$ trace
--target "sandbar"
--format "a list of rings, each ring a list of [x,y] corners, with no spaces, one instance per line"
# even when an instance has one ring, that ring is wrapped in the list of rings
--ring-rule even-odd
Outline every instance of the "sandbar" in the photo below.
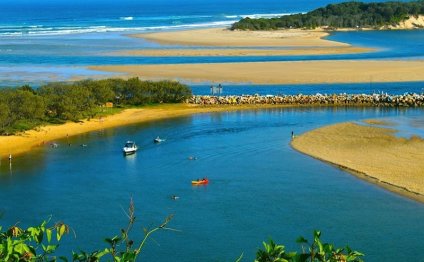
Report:
[[[264,108],[271,107],[277,107],[270,105],[254,105],[232,106],[200,106],[188,104],[162,104],[154,106],[148,106],[140,108],[127,109],[119,113],[105,117],[82,121],[78,123],[70,122],[60,125],[49,125],[37,128],[36,130],[31,130],[18,135],[8,136],[0,136],[0,160],[8,158],[10,153],[13,157],[25,153],[35,147],[46,146],[58,139],[69,137],[93,131],[133,124],[190,115],[200,113],[236,110]]]
[[[204,29],[164,32],[130,35],[136,37],[163,44],[201,46],[251,47],[270,47],[285,46],[298,47],[313,46],[317,47],[340,46],[349,46],[349,44],[322,39],[330,34],[322,30],[307,30],[293,29],[285,30],[263,31],[241,31],[237,30],[233,31],[223,28],[210,28]]]
[[[292,146],[299,151],[318,159],[329,162],[346,169],[363,178],[395,192],[402,194],[420,201],[424,201],[424,139],[418,137],[404,138],[395,136],[396,130],[389,128],[382,128],[371,125],[365,125],[354,123],[341,123],[320,128],[305,133],[295,138],[292,142]]]
[[[100,71],[123,73],[127,77],[132,77],[137,76],[144,80],[160,80],[165,79],[191,82],[234,83],[277,84],[334,83],[402,82],[413,81],[424,81],[424,76],[423,71],[424,65],[424,61],[420,60],[397,61],[381,60],[377,61],[367,60],[328,60],[324,61],[264,62],[229,63],[176,64],[152,65],[128,65],[92,66],[88,68]]]
[[[337,46],[333,47],[323,47],[319,48],[315,47],[307,48],[274,49],[247,49],[243,48],[234,49],[236,48],[214,49],[198,49],[200,48],[192,49],[153,49],[135,50],[121,51],[108,54],[114,56],[136,56],[159,57],[169,57],[167,56],[177,57],[186,56],[184,57],[206,56],[285,56],[308,55],[323,55],[346,54],[370,52],[375,51],[375,49],[349,46]]]
[[[349,44],[322,39],[330,34],[321,29],[311,30],[291,29],[267,31],[242,31],[238,30],[232,31],[225,28],[211,28],[207,29],[202,29],[178,31],[149,33],[130,35],[133,37],[142,38],[146,40],[168,45],[166,48],[121,51],[109,54],[110,55],[141,56],[251,56],[282,56],[305,55],[344,54],[367,52],[375,51],[375,49],[360,47],[354,47]]]

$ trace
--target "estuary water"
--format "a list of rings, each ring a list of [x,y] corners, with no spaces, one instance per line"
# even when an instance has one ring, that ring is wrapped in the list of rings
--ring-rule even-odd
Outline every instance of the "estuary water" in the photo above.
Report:
[[[94,132],[57,141],[59,147],[53,148],[46,145],[14,159],[11,165],[3,158],[0,168],[0,210],[3,214],[1,224],[10,225],[20,221],[19,226],[27,226],[52,216],[52,221],[64,221],[72,227],[77,237],[68,236],[60,249],[63,254],[81,248],[90,251],[104,246],[102,239],[119,233],[126,223],[125,213],[130,197],[134,199],[138,220],[133,231],[133,239],[140,240],[143,228],[160,224],[167,215],[175,214],[169,226],[180,231],[162,231],[155,234],[143,251],[141,259],[147,261],[186,261],[233,261],[243,253],[245,261],[252,261],[256,251],[268,237],[286,245],[287,249],[299,249],[294,240],[300,235],[310,237],[314,229],[322,230],[324,240],[339,245],[347,244],[366,254],[366,261],[414,261],[423,248],[424,238],[424,205],[392,193],[361,180],[335,167],[313,159],[290,148],[291,130],[297,134],[328,124],[380,117],[386,118],[421,119],[422,109],[344,108],[319,108],[289,108],[203,114]],[[135,140],[141,148],[134,156],[123,157],[120,150],[126,140]],[[208,176],[210,185],[193,188],[191,180]],[[152,139],[159,135],[167,141],[155,145]],[[180,196],[178,200],[171,200],[172,195]],[[197,160],[189,160],[188,156],[195,156]]]
[[[298,134],[327,124],[381,117],[400,120],[405,126],[399,135],[410,136],[422,128],[422,109],[333,108],[289,108],[203,114],[94,132],[57,141],[58,147],[53,149],[47,144],[21,156],[15,156],[11,165],[6,158],[0,160],[0,225],[6,226],[18,223],[22,228],[52,217],[52,221],[65,221],[76,232],[66,237],[59,250],[64,256],[79,248],[89,251],[105,247],[103,239],[117,235],[127,222],[125,211],[132,196],[136,206],[137,221],[132,234],[134,240],[139,241],[143,234],[142,228],[159,225],[167,215],[175,214],[169,226],[178,230],[157,232],[142,252],[142,261],[233,261],[243,253],[245,261],[252,261],[256,251],[270,237],[290,250],[299,249],[294,240],[301,234],[309,239],[314,229],[322,230],[324,240],[339,245],[347,244],[366,254],[366,261],[415,261],[424,248],[424,205],[392,193],[356,178],[344,171],[294,151],[290,146],[291,130]],[[36,86],[48,81],[69,80],[76,76],[105,75],[84,68],[89,65],[117,64],[199,63],[333,59],[423,59],[424,31],[344,32],[331,34],[328,39],[376,48],[377,52],[356,55],[272,57],[174,57],[166,58],[109,56],[112,51],[169,47],[125,36],[134,33],[225,26],[243,17],[272,17],[287,13],[306,12],[320,6],[341,1],[271,0],[193,0],[121,1],[3,0],[0,12],[0,87],[28,84]],[[409,92],[422,92],[422,83],[373,83],[371,78],[369,83],[321,85],[224,85],[224,94],[369,93],[382,91],[394,94]],[[141,148],[137,154],[123,158],[121,152],[123,142],[134,139]],[[208,176],[211,182],[207,187],[191,187],[191,180]],[[194,94],[209,94],[209,84],[191,85]],[[161,144],[153,144],[153,138],[159,135],[167,140]],[[421,123],[411,128],[405,123]],[[171,200],[172,195],[180,196],[178,200]],[[194,155],[197,160],[187,160]]]
[[[124,50],[141,49],[170,48],[168,46],[130,37],[129,34],[138,33],[228,26],[244,17],[274,17],[293,13],[306,12],[327,4],[341,2],[325,0],[313,1],[300,1],[288,0],[283,2],[275,0],[260,1],[256,0],[243,1],[239,0],[219,1],[203,0],[173,1],[169,0],[153,1],[132,1],[128,0],[116,2],[112,1],[71,1],[51,1],[45,0],[33,2],[24,0],[12,1],[4,0],[0,13],[0,87],[26,84],[37,85],[51,81],[60,81],[83,77],[104,77],[107,73],[85,69],[91,65],[158,64],[252,62],[269,61],[339,60],[344,59],[423,59],[424,30],[409,31],[361,32],[337,32],[327,37],[331,40],[344,42],[356,45],[376,48],[375,52],[345,55],[289,56],[207,57],[154,57],[111,55],[111,53]],[[186,48],[181,45],[176,48]]]

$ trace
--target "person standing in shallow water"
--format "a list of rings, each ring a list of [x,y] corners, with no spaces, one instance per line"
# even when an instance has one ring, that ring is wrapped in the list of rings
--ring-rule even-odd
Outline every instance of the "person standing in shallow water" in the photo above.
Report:
[[[294,133],[295,132],[291,131],[291,139],[294,139]]]

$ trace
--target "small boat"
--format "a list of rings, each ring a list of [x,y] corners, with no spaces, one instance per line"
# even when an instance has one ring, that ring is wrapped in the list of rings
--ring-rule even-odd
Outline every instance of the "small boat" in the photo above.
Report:
[[[192,185],[205,185],[209,183],[209,180],[206,178],[199,180],[194,180],[190,183],[192,183]]]
[[[159,136],[157,137],[153,140],[155,144],[156,143],[160,143],[165,141],[165,139],[161,139]]]
[[[135,142],[131,141],[127,141],[124,146],[122,150],[123,150],[124,155],[134,154],[138,149],[137,144],[136,146]]]

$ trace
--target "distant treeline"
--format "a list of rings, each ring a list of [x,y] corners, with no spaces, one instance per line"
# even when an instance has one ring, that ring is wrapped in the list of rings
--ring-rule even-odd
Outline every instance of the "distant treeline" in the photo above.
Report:
[[[284,16],[277,18],[266,18],[252,19],[247,17],[233,24],[231,28],[233,30],[237,29],[242,30],[267,30],[297,28],[304,28],[311,29],[323,26],[337,28],[355,28],[359,27],[374,28],[390,25],[395,25],[407,19],[412,16],[424,15],[424,0],[409,2],[390,2],[374,3],[348,2],[337,4],[330,4],[325,7],[314,10],[305,14],[296,14]]]
[[[189,87],[180,83],[171,81],[162,81],[156,82],[146,81],[142,81],[137,78],[132,78],[127,80],[117,79],[93,80],[87,80],[70,83],[58,82],[46,84],[37,89],[34,89],[27,85],[16,88],[8,88],[0,89],[0,135],[11,134],[30,129],[44,123],[58,123],[70,120],[75,121],[87,118],[92,118],[101,112],[107,102],[112,102],[116,107],[138,106],[157,103],[179,103],[190,97],[192,93]]]

